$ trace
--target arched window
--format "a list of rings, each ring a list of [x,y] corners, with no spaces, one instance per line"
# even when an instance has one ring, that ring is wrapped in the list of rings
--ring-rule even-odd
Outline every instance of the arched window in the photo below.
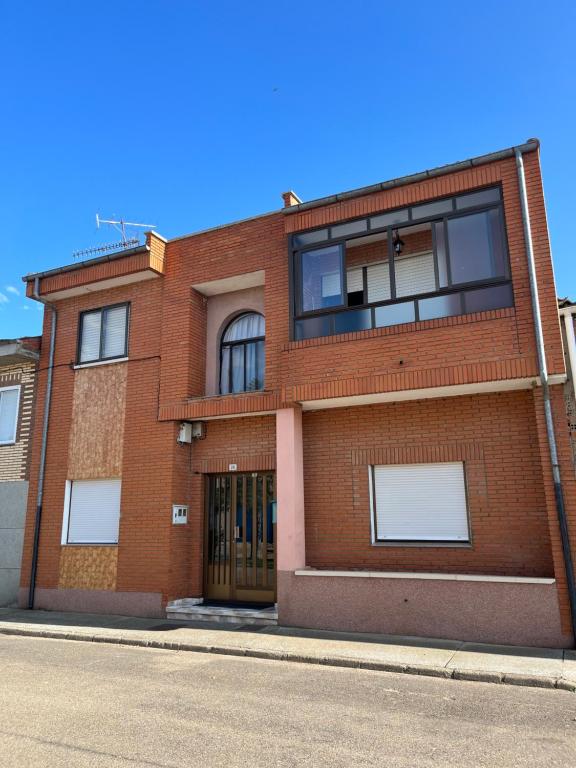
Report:
[[[257,313],[246,313],[235,318],[227,327],[222,337],[220,360],[220,390],[221,394],[260,390],[264,388],[264,355],[265,321],[263,316]]]

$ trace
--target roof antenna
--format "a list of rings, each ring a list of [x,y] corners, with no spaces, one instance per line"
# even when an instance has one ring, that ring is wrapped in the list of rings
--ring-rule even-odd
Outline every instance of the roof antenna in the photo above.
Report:
[[[78,259],[82,257],[111,251],[128,249],[139,245],[140,241],[138,237],[134,236],[129,237],[127,233],[127,227],[139,227],[149,229],[154,229],[156,225],[132,222],[129,222],[122,219],[116,220],[108,220],[100,218],[98,212],[96,215],[96,224],[98,229],[104,224],[113,227],[121,233],[121,241],[120,241],[73,252],[73,258]]]

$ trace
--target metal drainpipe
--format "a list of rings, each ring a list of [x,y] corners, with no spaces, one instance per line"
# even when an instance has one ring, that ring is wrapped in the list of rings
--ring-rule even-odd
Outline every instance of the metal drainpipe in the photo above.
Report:
[[[41,298],[39,294],[39,278],[35,277],[33,298],[51,309],[51,329],[47,384],[45,399],[42,430],[40,462],[37,493],[37,500],[34,533],[32,559],[28,600],[28,609],[33,609],[34,601],[38,560],[40,528],[41,524],[47,440],[52,384],[57,315],[57,311],[54,305]]]
[[[529,273],[530,290],[531,294],[539,369],[539,374],[543,393],[544,411],[554,485],[556,509],[559,523],[571,614],[573,636],[576,640],[576,586],[574,578],[574,569],[559,465],[548,378],[541,313],[540,307],[528,202],[523,159],[521,149],[515,148],[515,155],[520,190],[521,208]]]

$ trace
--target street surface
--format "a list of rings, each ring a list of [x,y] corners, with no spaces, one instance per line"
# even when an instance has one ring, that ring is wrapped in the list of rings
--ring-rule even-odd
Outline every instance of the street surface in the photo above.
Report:
[[[576,766],[576,694],[562,691],[456,681],[406,675],[211,655],[33,638],[0,636],[0,764],[1,768],[106,767],[180,768],[324,766],[332,768],[367,766],[419,768],[424,766],[485,767],[491,768]]]

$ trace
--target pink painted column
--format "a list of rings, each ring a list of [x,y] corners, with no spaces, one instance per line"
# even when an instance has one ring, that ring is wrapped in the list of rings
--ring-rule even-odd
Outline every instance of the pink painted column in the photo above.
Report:
[[[276,484],[277,508],[277,569],[279,577],[282,572],[292,572],[305,567],[305,535],[302,418],[301,407],[297,407],[281,409],[276,412],[276,443],[277,471]]]

